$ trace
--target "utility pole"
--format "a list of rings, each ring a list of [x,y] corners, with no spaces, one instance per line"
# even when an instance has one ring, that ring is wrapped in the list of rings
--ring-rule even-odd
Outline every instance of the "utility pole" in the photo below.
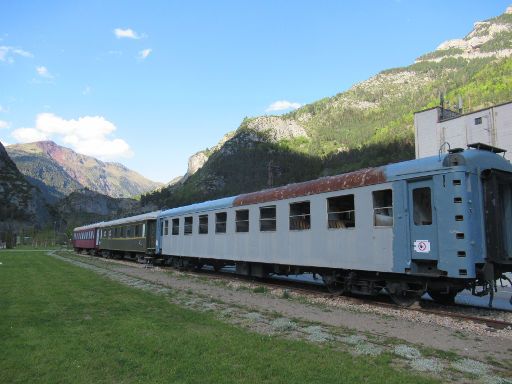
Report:
[[[267,186],[270,188],[272,188],[274,184],[274,170],[280,169],[279,168],[279,166],[275,165],[274,165],[272,160],[269,160],[268,164],[267,162],[267,173],[268,171],[267,180]]]

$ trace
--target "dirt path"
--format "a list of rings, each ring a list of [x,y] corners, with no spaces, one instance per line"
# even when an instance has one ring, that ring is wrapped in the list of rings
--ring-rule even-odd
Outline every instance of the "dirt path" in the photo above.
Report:
[[[258,293],[237,283],[221,284],[185,274],[156,268],[147,269],[137,264],[115,263],[95,258],[89,258],[60,253],[66,260],[108,276],[124,283],[163,293],[173,292],[171,301],[199,310],[215,311],[220,318],[258,332],[283,335],[287,337],[302,337],[312,341],[322,342],[336,340],[352,347],[355,354],[377,355],[383,352],[391,352],[405,360],[412,368],[451,380],[465,382],[469,376],[481,382],[512,383],[504,378],[511,374],[507,370],[512,361],[512,339],[502,336],[475,335],[470,329],[454,329],[408,319],[339,308],[316,305],[297,298],[280,297],[266,293]]]

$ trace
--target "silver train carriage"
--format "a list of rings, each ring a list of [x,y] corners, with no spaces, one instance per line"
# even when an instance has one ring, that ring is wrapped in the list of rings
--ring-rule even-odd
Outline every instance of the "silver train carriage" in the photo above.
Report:
[[[473,148],[452,150],[445,154],[285,186],[161,211],[157,218],[156,253],[168,264],[183,268],[201,267],[207,263],[216,269],[232,264],[239,274],[258,276],[297,274],[308,272],[320,274],[328,288],[333,292],[375,295],[385,288],[399,305],[410,305],[427,291],[435,301],[451,302],[462,289],[471,289],[473,294],[481,296],[490,294],[490,306],[497,279],[506,278],[504,273],[512,270],[512,166],[495,148],[479,144]]]

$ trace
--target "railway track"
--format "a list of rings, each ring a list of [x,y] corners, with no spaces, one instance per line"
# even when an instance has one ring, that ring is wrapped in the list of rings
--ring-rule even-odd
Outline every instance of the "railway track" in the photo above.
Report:
[[[368,298],[364,299],[351,296],[342,296],[355,304],[370,304],[398,311],[403,310],[436,315],[470,321],[485,325],[490,328],[497,329],[505,329],[509,326],[512,330],[512,322],[478,316],[469,315],[443,309],[421,307],[421,305],[438,306],[435,303],[423,300],[417,305],[410,307],[400,307],[390,301],[386,296],[382,296],[375,298]],[[252,282],[257,282],[268,287],[281,288],[288,288],[298,293],[303,293],[308,295],[315,294],[325,298],[333,298],[338,296],[327,292],[325,286],[318,284],[306,283],[302,283],[294,281],[256,278],[232,275],[234,274],[227,272],[214,272],[201,270],[189,273],[200,275],[207,275],[213,278],[218,278],[219,273],[223,276],[238,280]],[[459,308],[462,306],[453,305],[452,308]],[[496,309],[495,311],[501,312],[504,310]]]
[[[430,301],[423,300],[418,304],[408,307],[400,307],[390,301],[388,297],[384,295],[370,298],[364,298],[343,295],[343,299],[355,305],[361,304],[372,305],[396,311],[408,311],[420,313],[428,315],[434,315],[471,322],[484,325],[491,329],[497,330],[506,329],[512,329],[512,322],[482,316],[478,316],[457,312],[468,308],[488,313],[490,309],[457,305],[450,306],[440,305]],[[211,270],[200,269],[202,270],[192,270],[180,271],[183,273],[191,276],[202,277],[207,276],[213,280],[236,281],[248,283],[256,283],[268,289],[284,289],[290,292],[299,293],[311,297],[317,297],[327,299],[339,298],[340,296],[328,292],[323,284],[319,284],[291,280],[277,279],[271,277],[267,278],[257,278],[249,276],[245,276],[235,275],[233,272],[221,271],[216,272]],[[107,259],[113,263],[133,266],[135,264],[141,265],[134,261]],[[172,267],[162,266],[157,267],[163,270],[175,271],[176,269]],[[496,308],[491,311],[500,312],[505,312]],[[98,258],[86,255],[87,258],[98,259]]]

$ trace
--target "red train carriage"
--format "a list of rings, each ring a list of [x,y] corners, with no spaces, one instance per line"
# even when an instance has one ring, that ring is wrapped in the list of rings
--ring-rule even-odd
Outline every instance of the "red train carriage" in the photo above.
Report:
[[[73,247],[76,252],[80,252],[84,251],[92,255],[96,253],[98,249],[99,243],[101,223],[98,223],[89,225],[75,228],[73,232]]]

